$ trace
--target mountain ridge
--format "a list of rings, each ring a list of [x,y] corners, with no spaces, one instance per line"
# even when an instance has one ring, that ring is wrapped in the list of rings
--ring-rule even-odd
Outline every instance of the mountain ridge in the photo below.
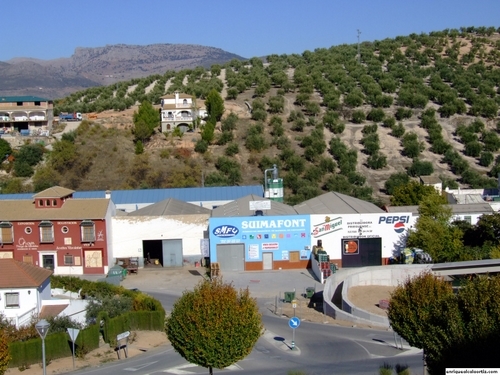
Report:
[[[107,85],[135,78],[141,78],[155,74],[162,74],[169,70],[191,69],[200,66],[207,68],[214,64],[222,64],[233,59],[245,60],[240,56],[223,50],[219,48],[192,44],[181,44],[158,43],[146,45],[113,44],[100,47],[76,47],[72,56],[46,60],[29,57],[16,57],[9,60],[0,62],[0,80],[2,84],[0,95],[36,95],[51,99],[63,97],[80,90],[95,86]]]

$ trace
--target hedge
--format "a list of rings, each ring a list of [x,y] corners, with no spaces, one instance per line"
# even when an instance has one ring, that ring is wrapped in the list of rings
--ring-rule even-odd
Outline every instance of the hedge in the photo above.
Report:
[[[116,336],[126,331],[137,330],[149,330],[164,331],[165,316],[164,311],[138,311],[126,313],[110,320],[104,312],[97,321],[105,320],[102,332],[104,337],[104,341],[108,343],[112,346],[116,345]],[[9,363],[9,367],[17,367],[30,365],[42,362],[42,343],[40,338],[20,342],[15,342],[8,344],[12,358]],[[46,336],[45,340],[46,354],[46,361],[72,356],[72,344],[66,331]],[[85,329],[80,331],[75,344],[75,349],[77,354],[80,352],[85,354],[99,347],[99,339],[100,333],[99,324],[95,324]]]
[[[17,367],[30,365],[38,363],[42,363],[42,343],[40,338],[19,342],[15,342],[8,344],[12,359],[9,363],[9,367]],[[72,355],[72,344],[66,331],[53,334],[49,334],[45,339],[46,359],[48,361],[64,357],[68,357]],[[92,325],[85,329],[80,331],[75,344],[75,350],[86,353],[99,347],[99,325]]]
[[[112,346],[116,345],[116,336],[121,333],[132,330],[142,330],[163,331],[165,328],[165,313],[162,311],[137,311],[126,313],[114,318],[110,319],[104,314],[102,318],[105,322],[103,329],[103,333],[104,341],[108,343]]]

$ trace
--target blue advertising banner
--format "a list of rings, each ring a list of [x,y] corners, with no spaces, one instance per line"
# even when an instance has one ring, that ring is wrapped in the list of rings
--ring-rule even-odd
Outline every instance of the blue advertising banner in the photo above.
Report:
[[[289,255],[289,251],[300,251],[300,256],[301,260],[308,260],[310,257],[311,239],[310,215],[296,215],[294,216],[265,216],[214,218],[209,218],[210,259],[215,262],[216,256],[216,246],[222,244],[245,243],[245,261],[262,261],[262,252],[273,252],[273,260],[288,260]]]

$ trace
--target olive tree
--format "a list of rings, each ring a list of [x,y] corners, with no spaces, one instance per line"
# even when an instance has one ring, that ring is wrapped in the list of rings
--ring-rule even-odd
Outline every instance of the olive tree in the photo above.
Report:
[[[168,338],[176,351],[183,357],[190,362],[209,369],[209,374],[213,374],[213,368],[223,369],[246,357],[250,353],[261,334],[263,328],[259,311],[255,299],[251,298],[248,288],[237,292],[232,284],[223,282],[219,277],[211,280],[205,280],[196,286],[193,291],[186,291],[180,299],[174,304],[171,314],[166,321],[166,330]]]

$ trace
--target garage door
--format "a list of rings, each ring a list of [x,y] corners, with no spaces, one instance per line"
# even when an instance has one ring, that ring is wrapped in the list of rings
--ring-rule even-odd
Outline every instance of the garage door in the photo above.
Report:
[[[352,239],[342,239],[342,267],[346,268],[349,267],[358,267],[382,265],[382,238],[354,238]]]
[[[245,244],[224,244],[222,245],[217,245],[216,249],[217,253],[217,261],[219,265],[221,271],[244,271],[244,256]]]
[[[174,239],[170,240],[162,240],[163,264],[164,267],[179,267],[183,266],[183,260],[182,239]]]

